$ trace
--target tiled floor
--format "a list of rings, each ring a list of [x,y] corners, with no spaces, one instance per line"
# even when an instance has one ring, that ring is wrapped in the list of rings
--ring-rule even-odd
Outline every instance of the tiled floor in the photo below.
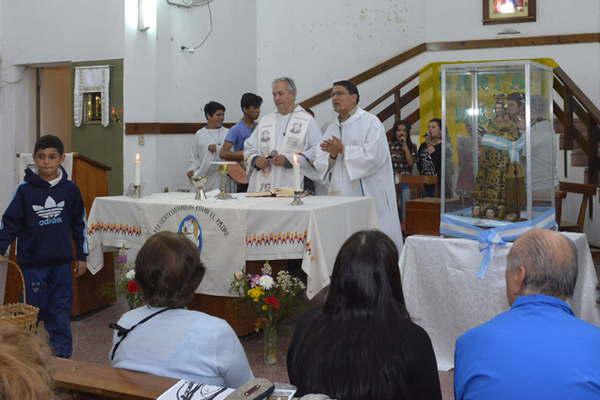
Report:
[[[110,322],[116,322],[123,313],[128,310],[124,301],[102,310],[94,313],[72,322],[74,348],[73,359],[104,364],[108,364],[108,355],[110,350],[112,338],[112,331],[108,326]],[[288,382],[287,371],[285,357],[294,327],[293,322],[282,325],[279,337],[279,362],[273,366],[264,365],[262,358],[263,344],[261,335],[253,335],[241,339],[254,374],[259,377],[263,377],[276,382]],[[445,372],[440,372],[440,381],[442,388],[444,400],[453,400],[452,385],[452,374]]]

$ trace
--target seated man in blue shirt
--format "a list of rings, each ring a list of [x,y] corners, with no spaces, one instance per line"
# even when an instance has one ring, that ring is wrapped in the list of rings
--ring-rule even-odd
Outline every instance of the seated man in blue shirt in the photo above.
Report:
[[[220,152],[221,159],[231,161],[235,161],[242,163],[244,158],[243,154],[245,141],[251,134],[255,127],[260,114],[260,110],[263,100],[260,96],[252,93],[243,93],[241,100],[241,107],[243,114],[243,118],[235,125],[230,129],[226,137]],[[246,192],[247,184],[243,185],[238,183],[238,192]]]
[[[600,329],[576,317],[565,300],[573,295],[577,277],[577,254],[574,244],[567,238],[559,233],[547,230],[532,230],[519,238],[512,247],[507,257],[506,282],[507,297],[512,309],[467,332],[457,340],[455,354],[455,369],[454,386],[456,399],[504,399],[585,399],[600,398]]]

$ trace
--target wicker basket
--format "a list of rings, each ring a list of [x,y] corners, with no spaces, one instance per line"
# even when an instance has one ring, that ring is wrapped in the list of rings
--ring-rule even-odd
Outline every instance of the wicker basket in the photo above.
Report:
[[[15,263],[7,259],[8,266],[13,266],[16,270],[21,281],[21,286],[23,290],[23,303],[15,303],[0,305],[0,321],[6,321],[15,324],[27,332],[36,333],[39,308],[26,304],[26,293],[24,277],[19,266]]]

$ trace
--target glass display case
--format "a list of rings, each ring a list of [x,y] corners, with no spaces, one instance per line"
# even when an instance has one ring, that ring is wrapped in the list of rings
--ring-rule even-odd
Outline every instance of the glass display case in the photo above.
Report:
[[[442,145],[445,150],[442,154],[441,201],[442,223],[445,216],[451,219],[459,232],[461,227],[494,228],[527,221],[531,223],[520,225],[541,226],[534,223],[544,220],[549,223],[554,214],[554,191],[557,178],[555,140],[553,125],[552,92],[553,76],[551,68],[531,61],[515,61],[511,62],[491,62],[471,64],[446,64],[441,67],[442,111]]]

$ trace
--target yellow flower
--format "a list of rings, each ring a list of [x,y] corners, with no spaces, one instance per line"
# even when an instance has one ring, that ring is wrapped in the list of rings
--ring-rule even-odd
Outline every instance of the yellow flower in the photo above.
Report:
[[[263,311],[264,311],[268,310],[268,306],[266,305],[264,305],[261,307]]]
[[[255,301],[259,301],[257,300],[264,295],[264,290],[259,287],[258,286],[254,288],[248,290],[247,294]]]

